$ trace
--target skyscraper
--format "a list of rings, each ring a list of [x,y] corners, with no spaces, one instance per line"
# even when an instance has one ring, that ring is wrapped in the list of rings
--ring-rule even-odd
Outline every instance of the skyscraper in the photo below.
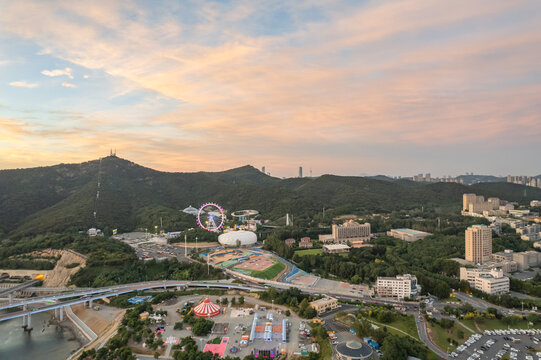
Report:
[[[474,263],[482,264],[487,261],[489,261],[492,254],[492,230],[485,225],[474,225],[466,229],[465,236],[465,259]]]
[[[262,166],[261,171],[261,172],[265,174],[266,173],[265,169],[266,170],[265,166]]]
[[[302,178],[303,176],[303,169],[301,165],[299,168],[299,178]]]

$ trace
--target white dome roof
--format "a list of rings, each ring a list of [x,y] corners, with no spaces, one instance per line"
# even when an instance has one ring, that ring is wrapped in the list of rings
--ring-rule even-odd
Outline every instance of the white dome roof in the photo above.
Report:
[[[241,230],[237,231],[233,231],[221,234],[218,238],[219,243],[224,246],[237,246],[237,240],[239,241],[241,246],[247,246],[255,244],[257,241],[257,236],[254,232],[248,231]]]
[[[183,212],[188,214],[197,215],[199,210],[195,208],[190,205],[189,207],[188,207],[181,211],[183,211]]]

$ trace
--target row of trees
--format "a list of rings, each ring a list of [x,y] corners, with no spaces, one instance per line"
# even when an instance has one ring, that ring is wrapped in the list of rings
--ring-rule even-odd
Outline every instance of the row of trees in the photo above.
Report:
[[[260,293],[260,298],[265,301],[269,302],[273,301],[274,304],[287,306],[299,314],[299,316],[305,318],[312,318],[317,315],[317,311],[309,306],[310,297],[308,295],[304,294],[297,288],[291,288],[278,292],[275,288],[270,287],[264,292]],[[286,310],[286,315],[288,315]]]

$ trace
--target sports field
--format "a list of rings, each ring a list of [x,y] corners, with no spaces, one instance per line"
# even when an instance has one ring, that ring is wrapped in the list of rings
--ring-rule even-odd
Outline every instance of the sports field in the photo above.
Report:
[[[269,280],[275,278],[281,272],[285,269],[285,265],[281,262],[275,260],[274,264],[262,271],[254,270],[243,269],[242,273],[249,273],[250,275],[251,276]],[[237,270],[236,268],[233,270]]]
[[[322,249],[306,249],[302,250],[299,250],[295,251],[295,255],[302,256],[300,257],[307,255],[320,255],[323,253]]]

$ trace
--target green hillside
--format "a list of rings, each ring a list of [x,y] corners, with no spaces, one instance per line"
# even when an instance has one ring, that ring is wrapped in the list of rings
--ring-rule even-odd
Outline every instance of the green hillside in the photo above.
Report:
[[[196,206],[209,201],[217,202],[230,211],[253,208],[259,210],[263,217],[272,220],[283,217],[286,212],[298,218],[306,217],[325,209],[335,209],[337,213],[356,212],[381,212],[424,207],[426,211],[456,212],[460,209],[462,193],[473,192],[487,196],[498,196],[503,199],[524,202],[534,199],[541,199],[541,190],[508,183],[481,183],[469,187],[452,183],[425,184],[360,177],[349,177],[326,175],[317,178],[281,179],[271,177],[250,166],[246,166],[221,172],[173,173],[156,171],[117,157],[111,156],[101,159],[101,182],[99,198],[96,202],[96,194],[100,161],[96,160],[79,164],[62,164],[54,166],[0,171],[0,233],[15,238],[47,232],[79,231],[94,226],[104,229],[117,228],[121,231],[129,231],[139,227],[150,227],[162,218],[165,228],[169,230],[181,230],[193,223],[193,219],[178,211],[190,205]],[[95,203],[97,210],[97,223],[92,219]]]

